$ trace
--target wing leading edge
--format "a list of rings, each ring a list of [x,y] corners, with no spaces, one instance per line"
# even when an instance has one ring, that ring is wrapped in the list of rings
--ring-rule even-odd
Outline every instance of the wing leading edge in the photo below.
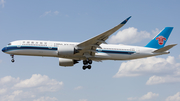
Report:
[[[83,55],[88,58],[89,57],[94,56],[95,52],[96,52],[96,48],[101,48],[99,45],[103,43],[107,43],[105,42],[109,37],[111,35],[127,23],[127,22],[131,17],[131,16],[129,17],[122,22],[118,25],[111,29],[103,33],[92,38],[81,43],[76,46],[79,51],[80,52],[76,54],[78,54],[81,55],[79,54]]]

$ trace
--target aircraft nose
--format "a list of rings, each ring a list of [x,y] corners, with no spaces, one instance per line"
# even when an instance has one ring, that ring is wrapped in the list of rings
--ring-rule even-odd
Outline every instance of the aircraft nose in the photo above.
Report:
[[[2,52],[5,52],[6,50],[5,46],[2,50]]]

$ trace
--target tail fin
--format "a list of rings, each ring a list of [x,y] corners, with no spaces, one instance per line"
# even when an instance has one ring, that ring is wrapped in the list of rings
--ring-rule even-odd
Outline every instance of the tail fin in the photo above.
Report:
[[[164,46],[167,41],[170,34],[173,28],[174,27],[166,27],[156,36],[154,36],[156,37],[152,39],[145,47],[154,48],[159,49],[163,47],[164,47]]]

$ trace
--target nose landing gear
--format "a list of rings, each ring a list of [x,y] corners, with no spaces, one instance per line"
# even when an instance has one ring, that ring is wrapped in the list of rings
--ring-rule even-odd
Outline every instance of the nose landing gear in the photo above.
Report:
[[[12,58],[11,62],[15,62],[14,57],[14,55],[12,54],[10,55]]]
[[[83,65],[84,63],[83,70],[87,69],[85,68],[91,69],[92,60],[86,59],[88,60],[83,60]],[[91,65],[88,65],[89,64]]]

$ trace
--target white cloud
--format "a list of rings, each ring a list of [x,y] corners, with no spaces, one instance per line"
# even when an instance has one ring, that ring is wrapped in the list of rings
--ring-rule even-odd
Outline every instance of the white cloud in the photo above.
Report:
[[[159,94],[150,92],[148,92],[148,93],[144,95],[141,97],[130,97],[126,99],[130,101],[137,100],[141,100],[139,101],[145,100],[149,100],[155,98],[159,96]]]
[[[86,99],[81,99],[78,101],[89,101]]]
[[[117,77],[134,76],[146,75],[149,74],[147,75],[154,74],[169,74],[171,75],[175,73],[176,70],[177,74],[179,73],[177,71],[180,65],[180,63],[176,63],[174,57],[172,56],[168,56],[166,59],[162,58],[150,57],[141,59],[133,60],[125,62],[123,62],[120,66],[119,71],[113,76],[117,78]]]
[[[0,0],[0,6],[1,4],[3,9],[4,8],[5,0]]]
[[[19,98],[21,95],[23,91],[22,90],[18,90],[13,92],[11,93],[13,94],[1,96],[0,99],[2,101],[16,101],[21,99]]]
[[[122,43],[126,44],[130,44],[139,42],[144,39],[146,38],[150,38],[150,33],[146,32],[147,31],[142,31],[138,32],[138,29],[133,27],[130,27],[128,28],[118,32],[116,35],[112,35],[109,39],[108,42],[111,43],[121,43],[122,45]]]
[[[19,79],[21,78],[16,78],[9,76],[5,76],[7,77],[0,78],[0,87],[1,85],[0,94],[0,101],[22,101],[20,100],[29,101],[33,101],[34,98],[34,101],[57,101],[57,98],[53,97],[47,97],[45,96],[41,97],[41,95],[47,92],[54,92],[60,90],[61,87],[62,89],[63,83],[64,82],[60,82],[54,79],[50,79],[48,76],[44,75],[37,74],[33,74],[31,78],[23,80]]]
[[[57,11],[55,11],[54,14],[56,14],[56,15],[60,13]]]
[[[160,30],[157,28],[154,30],[152,30],[152,35],[151,36],[152,38],[156,36],[158,33],[159,35]]]
[[[155,93],[149,92],[138,99],[143,100],[147,100],[152,99],[159,96],[160,95]]]
[[[0,84],[12,83],[16,83],[20,81],[20,79],[18,78],[14,78],[10,76],[6,76],[0,79]]]
[[[7,91],[7,89],[5,88],[1,89],[0,90],[0,95],[6,93]]]
[[[180,92],[177,92],[175,95],[167,97],[166,100],[167,101],[180,101]]]
[[[131,98],[127,98],[127,100],[132,101],[133,100],[137,100],[139,98],[135,97],[129,97]]]
[[[44,96],[38,99],[32,101],[58,101],[58,99],[54,97],[50,98],[52,97],[44,97]]]
[[[43,76],[39,74],[33,74],[31,78],[29,79],[24,80],[16,84],[14,87],[22,88],[35,87],[43,84],[47,82],[48,82],[49,79],[48,76],[44,75]]]
[[[45,16],[51,13],[51,9],[50,11],[46,11],[43,15],[39,16],[41,17]]]
[[[46,11],[44,14],[45,16],[51,13],[51,11]]]
[[[168,76],[158,76],[154,75],[153,77],[152,75],[146,83],[147,85],[151,85],[158,84],[167,83],[180,82],[180,77]]]
[[[74,90],[79,90],[83,88],[82,86],[77,86],[79,87],[75,87]]]
[[[13,89],[10,93],[9,91],[8,94],[1,95],[0,97],[0,101],[32,101],[32,98],[33,100],[36,96],[37,95],[37,97],[39,93],[35,93],[37,94],[35,96],[32,92],[25,92],[22,90],[17,90],[13,91]]]
[[[17,90],[18,91],[15,91],[11,94],[15,95],[18,95],[24,91],[20,90]]]
[[[154,75],[147,80],[146,85],[151,85],[167,83],[171,83],[180,82],[180,63],[178,63],[175,61],[175,57],[171,56],[166,57],[168,58],[164,58],[150,57],[141,59],[133,60],[121,63],[119,70],[113,77],[117,78],[120,77],[130,77],[134,76],[149,75]],[[158,75],[160,76],[157,76]]]
[[[60,89],[62,87],[63,83],[64,82],[59,82],[53,79],[49,79],[49,77],[45,75],[41,76],[43,75],[37,74],[33,74],[31,78],[29,79],[24,80],[20,82],[15,85],[14,84],[14,88],[24,88],[37,87],[38,90],[42,92],[47,91],[56,91]]]
[[[50,11],[46,11],[43,15],[39,16],[41,17],[49,15],[58,15],[59,13],[59,11],[54,11],[53,13],[50,9]]]

